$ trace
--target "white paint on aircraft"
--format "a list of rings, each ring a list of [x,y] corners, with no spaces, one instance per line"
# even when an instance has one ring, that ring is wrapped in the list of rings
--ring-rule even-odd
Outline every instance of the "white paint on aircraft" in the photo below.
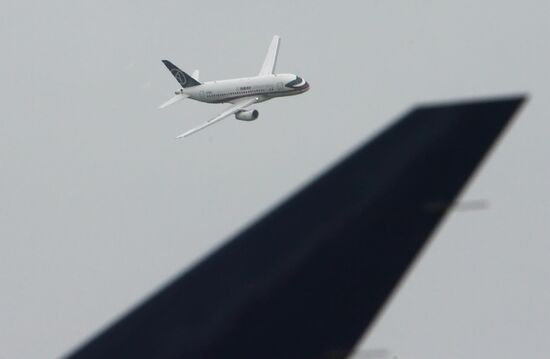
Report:
[[[274,36],[259,74],[253,77],[213,81],[199,83],[199,71],[195,70],[190,76],[168,61],[162,60],[182,87],[176,92],[174,97],[162,104],[159,108],[164,108],[187,98],[206,103],[232,103],[231,107],[205,123],[176,137],[181,138],[189,136],[234,114],[236,119],[247,121],[255,120],[258,116],[258,111],[246,109],[250,106],[277,97],[297,95],[309,90],[309,83],[295,74],[274,74],[280,43],[280,36]]]

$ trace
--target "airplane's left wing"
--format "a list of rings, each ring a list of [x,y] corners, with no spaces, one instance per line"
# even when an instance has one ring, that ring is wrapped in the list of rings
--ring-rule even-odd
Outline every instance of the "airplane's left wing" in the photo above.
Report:
[[[225,111],[220,114],[216,117],[199,126],[192,129],[176,137],[177,139],[189,136],[207,127],[216,123],[225,118],[234,114],[255,103],[258,102],[258,97],[252,98],[247,98],[237,102],[232,106]]]

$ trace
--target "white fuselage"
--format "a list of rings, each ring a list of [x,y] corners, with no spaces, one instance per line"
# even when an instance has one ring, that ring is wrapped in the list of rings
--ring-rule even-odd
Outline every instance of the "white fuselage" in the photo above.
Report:
[[[232,103],[240,99],[254,97],[258,98],[258,102],[262,102],[275,97],[288,96],[296,95],[304,92],[309,89],[309,85],[306,81],[295,75],[291,74],[276,74],[271,75],[206,82],[198,86],[183,88],[178,93],[187,94],[190,98],[201,102],[212,103]]]

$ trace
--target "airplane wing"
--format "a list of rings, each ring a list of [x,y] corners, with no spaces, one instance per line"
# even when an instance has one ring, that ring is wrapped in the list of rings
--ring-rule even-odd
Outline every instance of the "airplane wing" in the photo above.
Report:
[[[252,98],[247,98],[237,102],[232,106],[214,118],[201,125],[190,130],[176,137],[177,139],[186,137],[220,121],[221,120],[236,113],[249,106],[257,102],[259,98],[256,97]]]
[[[259,74],[259,76],[269,75],[273,74],[276,65],[279,48],[280,42],[280,36],[275,35],[272,40],[265,59]]]

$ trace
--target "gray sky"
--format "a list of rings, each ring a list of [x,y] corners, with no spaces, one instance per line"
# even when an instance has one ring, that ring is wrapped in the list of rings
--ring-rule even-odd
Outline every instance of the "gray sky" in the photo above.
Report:
[[[550,4],[546,1],[438,1],[418,0],[345,2],[291,1],[264,2],[252,1],[211,2],[159,1],[32,2],[0,1],[0,94],[3,100],[0,109],[0,321],[0,358],[57,358],[99,330],[235,233],[417,102],[527,92],[533,97],[463,198],[489,200],[488,210],[452,213],[426,251],[361,347],[388,348],[401,359],[480,358],[538,358],[549,356],[550,251],[548,137],[550,53],[548,43]],[[296,73],[308,80],[313,89],[301,96],[259,104],[260,118],[251,124],[229,119],[181,142],[173,137],[219,113],[227,105],[209,105],[188,101],[159,112],[156,108],[179,87],[159,60],[166,58],[189,72],[198,67],[204,80],[254,75],[258,72],[273,34],[283,36],[277,71]]]

